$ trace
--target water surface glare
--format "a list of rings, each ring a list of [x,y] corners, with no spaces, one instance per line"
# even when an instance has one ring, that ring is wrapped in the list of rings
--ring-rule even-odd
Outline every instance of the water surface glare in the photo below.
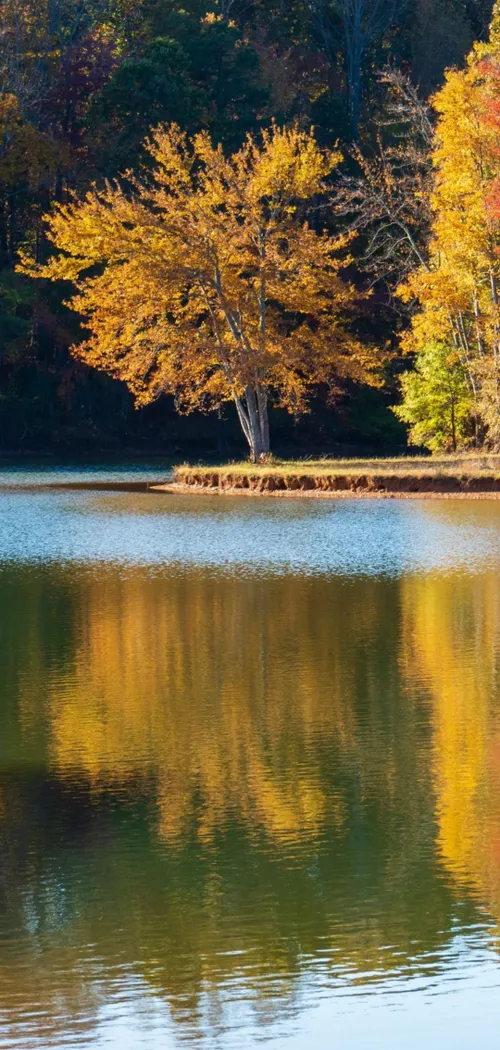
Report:
[[[500,1012],[500,502],[279,500],[168,496],[144,492],[45,490],[35,471],[0,472],[0,1050],[70,1048],[243,1050],[264,1043],[274,1050],[319,1048],[441,1050],[497,1049]],[[93,472],[95,481],[149,480],[155,468]],[[66,470],[63,481],[88,480],[89,474]]]
[[[338,500],[273,499],[207,496],[174,496],[163,493],[49,489],[2,488],[0,482],[0,557],[4,562],[113,563],[118,567],[148,566],[161,569],[175,565],[250,572],[353,575],[400,575],[405,572],[495,569],[500,561],[500,501]],[[83,483],[81,474],[74,477]]]

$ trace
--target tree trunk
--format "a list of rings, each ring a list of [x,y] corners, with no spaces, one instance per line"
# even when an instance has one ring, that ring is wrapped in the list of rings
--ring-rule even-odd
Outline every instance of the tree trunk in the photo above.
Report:
[[[451,401],[451,424],[452,446],[452,451],[455,453],[457,450],[456,429],[455,412],[455,399],[452,394]]]
[[[246,388],[244,398],[234,397],[240,423],[244,434],[249,446],[252,462],[257,463],[261,457],[268,455],[270,451],[270,441],[267,396],[265,390],[259,385],[250,385]]]
[[[363,50],[361,40],[361,26],[355,25],[355,34],[351,42],[351,51],[348,57],[348,78],[351,127],[351,133],[354,144],[358,141],[358,137],[361,107],[361,80],[363,56]]]

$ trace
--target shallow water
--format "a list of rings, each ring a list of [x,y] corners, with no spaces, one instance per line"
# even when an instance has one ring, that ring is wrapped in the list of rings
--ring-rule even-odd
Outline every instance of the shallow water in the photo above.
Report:
[[[273,1050],[321,1048],[497,1048],[500,1017],[500,576],[500,504],[495,501],[288,501],[35,488],[43,476],[25,470],[0,473],[0,1048],[174,1048],[182,1045],[241,1050],[266,1042]],[[89,473],[67,472],[51,481],[89,481]]]

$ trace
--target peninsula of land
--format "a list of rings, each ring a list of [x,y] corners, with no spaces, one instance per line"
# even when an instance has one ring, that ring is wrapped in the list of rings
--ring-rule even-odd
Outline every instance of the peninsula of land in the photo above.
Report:
[[[500,498],[500,454],[469,454],[459,456],[433,457],[408,457],[377,459],[326,459],[290,461],[272,460],[257,464],[245,462],[227,464],[222,466],[186,465],[175,468],[172,479],[168,482],[154,487],[155,491],[175,493],[193,493],[307,497],[410,498]]]

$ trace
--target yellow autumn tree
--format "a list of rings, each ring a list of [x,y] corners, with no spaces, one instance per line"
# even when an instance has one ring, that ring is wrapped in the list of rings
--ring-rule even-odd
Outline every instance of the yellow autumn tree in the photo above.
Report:
[[[406,349],[417,354],[417,371],[403,380],[404,403],[397,413],[411,425],[415,440],[420,443],[424,431],[430,448],[466,442],[476,434],[496,447],[500,441],[499,281],[500,277],[499,226],[488,203],[499,168],[498,133],[489,115],[493,96],[498,89],[498,78],[491,75],[500,54],[499,12],[496,8],[488,45],[475,45],[464,70],[451,70],[432,103],[438,115],[433,158],[435,172],[432,202],[434,217],[429,264],[420,267],[399,292],[406,300],[416,300],[420,306],[406,341]],[[453,377],[454,405],[446,395],[436,400],[429,387],[429,377],[436,385],[435,359],[441,369],[443,396],[446,388],[445,373]],[[426,370],[425,364],[433,354],[434,367]],[[443,425],[445,416],[453,420],[453,426]]]
[[[341,159],[336,152],[320,150],[311,132],[273,127],[258,142],[250,136],[240,151],[228,159],[204,132],[190,140],[175,125],[156,130],[148,147],[153,166],[153,177],[142,181],[129,174],[122,182],[92,189],[83,200],[58,207],[48,221],[48,235],[56,251],[46,266],[35,266],[24,258],[21,266],[36,276],[73,282],[77,290],[69,305],[84,316],[90,335],[85,343],[74,348],[76,356],[126,382],[140,406],[166,393],[173,394],[180,410],[205,409],[233,400],[254,460],[269,451],[268,401],[271,396],[292,413],[304,409],[310,385],[345,377],[376,382],[374,355],[350,335],[345,324],[356,297],[354,288],[339,273],[347,263],[347,239],[316,232],[305,218],[305,204],[325,191],[325,180]]]

